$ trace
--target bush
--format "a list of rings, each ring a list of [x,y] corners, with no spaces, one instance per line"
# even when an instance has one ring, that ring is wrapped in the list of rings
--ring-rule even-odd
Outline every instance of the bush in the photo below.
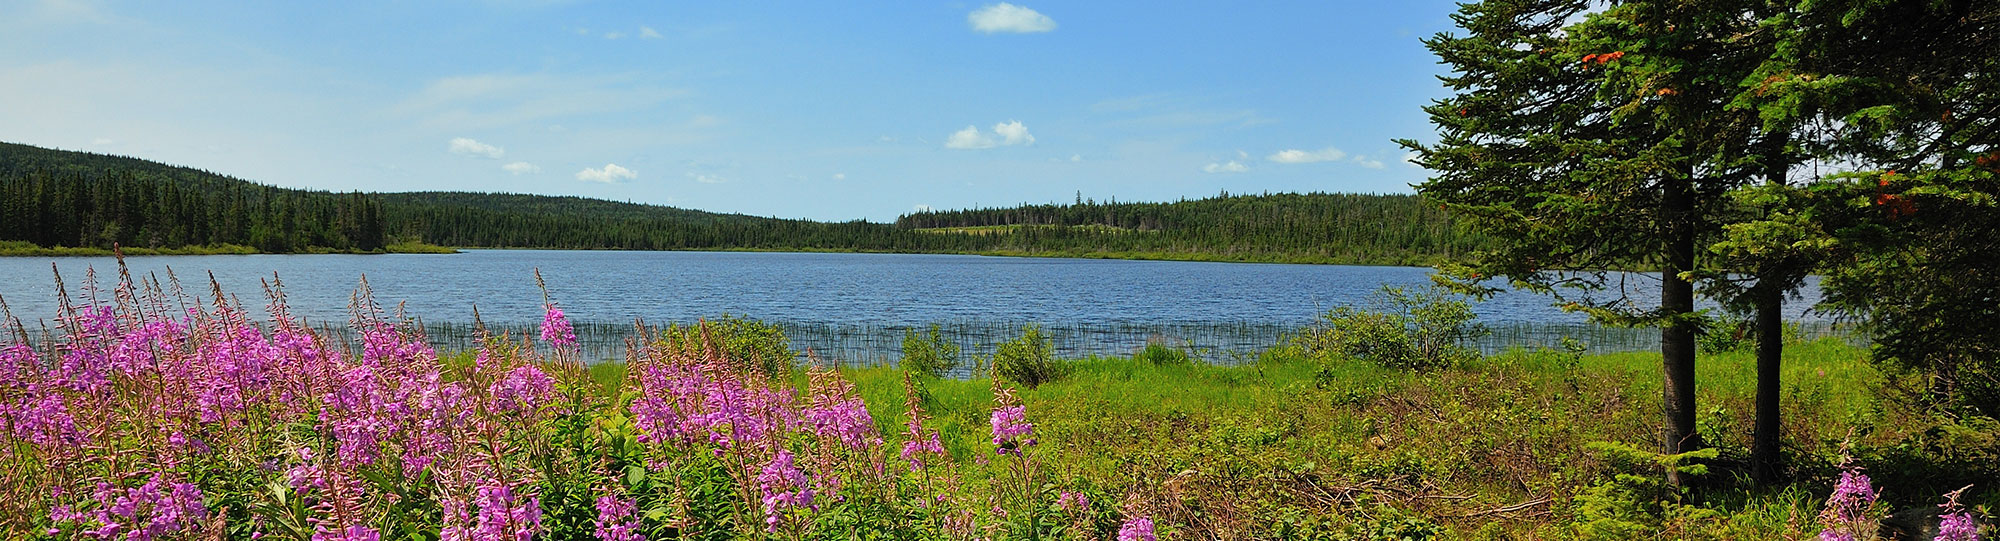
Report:
[[[998,377],[1033,388],[1045,383],[1060,379],[1066,372],[1064,365],[1054,358],[1053,346],[1050,340],[1044,336],[1039,325],[1029,324],[1023,328],[1021,336],[998,345],[992,359],[991,367]]]
[[[710,339],[720,355],[740,369],[751,369],[768,376],[781,376],[790,373],[797,355],[790,347],[790,341],[777,325],[753,319],[729,316],[714,320],[705,320],[696,325],[671,324],[661,333],[661,342],[670,352],[690,348],[700,351]]]
[[[905,370],[928,375],[932,377],[941,377],[960,366],[960,350],[959,346],[944,339],[939,325],[933,323],[927,333],[920,334],[913,330],[907,330],[901,346],[903,356],[900,365]]]
[[[1483,325],[1471,322],[1475,317],[1468,304],[1460,296],[1435,286],[1427,286],[1411,292],[1399,287],[1385,286],[1370,300],[1376,310],[1366,310],[1348,306],[1339,307],[1320,316],[1320,322],[1289,338],[1290,345],[1315,358],[1340,357],[1366,361],[1394,369],[1431,370],[1478,358],[1479,353],[1466,344],[1491,332]]]
[[[1154,342],[1150,342],[1132,357],[1136,360],[1143,361],[1159,366],[1188,364],[1190,360],[1189,354],[1185,351]]]

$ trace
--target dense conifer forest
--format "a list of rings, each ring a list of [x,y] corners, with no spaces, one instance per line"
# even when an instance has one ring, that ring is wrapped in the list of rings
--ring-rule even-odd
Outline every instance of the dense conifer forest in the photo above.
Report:
[[[749,216],[574,197],[459,192],[339,193],[271,187],[204,171],[131,158],[0,143],[0,241],[26,242],[42,248],[120,246],[163,249],[230,244],[270,253],[381,251],[399,243],[470,247],[662,250],[792,250],[951,253],[1326,263],[1425,264],[1476,248],[1482,240],[1461,231],[1447,215],[1408,195],[1307,194],[1220,195],[1168,203],[1099,202],[1078,197],[1073,204],[1024,204],[1018,207],[912,213],[890,224],[861,221],[829,222]]]

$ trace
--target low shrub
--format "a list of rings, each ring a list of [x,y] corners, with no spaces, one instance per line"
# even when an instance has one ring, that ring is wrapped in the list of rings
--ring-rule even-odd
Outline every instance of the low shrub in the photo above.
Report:
[[[705,320],[693,325],[671,324],[661,332],[658,345],[668,350],[713,347],[721,358],[735,364],[737,369],[749,369],[768,376],[781,376],[791,372],[798,353],[790,348],[790,341],[778,325],[757,320],[732,316],[725,316],[715,320]]]
[[[1188,364],[1191,359],[1187,352],[1178,348],[1171,347],[1155,342],[1149,342],[1144,348],[1134,354],[1134,359],[1161,366],[1178,365]]]
[[[1389,368],[1413,370],[1431,370],[1450,366],[1479,357],[1479,353],[1467,345],[1490,332],[1484,325],[1473,322],[1475,315],[1462,297],[1436,286],[1428,286],[1412,290],[1384,285],[1371,299],[1372,310],[1343,305],[1321,315],[1318,323],[1289,338],[1289,343],[1313,358],[1341,357],[1367,361]]]
[[[927,333],[919,334],[914,329],[907,330],[901,345],[902,359],[898,365],[905,370],[927,375],[934,378],[941,377],[955,369],[961,364],[959,346],[943,338],[940,325],[933,322]]]
[[[1055,359],[1052,342],[1044,335],[1040,325],[1030,324],[1024,327],[1020,336],[997,346],[991,361],[992,371],[1000,378],[1033,388],[1060,378],[1067,374],[1067,365]]]

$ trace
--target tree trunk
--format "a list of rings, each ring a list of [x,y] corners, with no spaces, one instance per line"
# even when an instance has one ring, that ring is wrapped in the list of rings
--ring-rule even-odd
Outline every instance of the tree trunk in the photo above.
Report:
[[[1756,415],[1751,452],[1752,474],[1760,483],[1778,480],[1780,469],[1781,418],[1780,413],[1781,374],[1783,342],[1783,324],[1782,319],[1783,291],[1768,278],[1760,278],[1754,292],[1756,307],[1756,346],[1757,366]]]
[[[1705,447],[1696,429],[1695,363],[1696,347],[1694,326],[1684,318],[1693,311],[1693,285],[1679,275],[1694,268],[1696,236],[1692,221],[1693,196],[1690,192],[1691,174],[1687,177],[1667,179],[1662,199],[1663,237],[1667,265],[1662,270],[1662,313],[1670,320],[1662,327],[1663,383],[1663,405],[1666,418],[1664,444],[1666,454],[1680,454]],[[1676,471],[1669,471],[1669,480],[1676,485],[1685,485],[1687,481]]]

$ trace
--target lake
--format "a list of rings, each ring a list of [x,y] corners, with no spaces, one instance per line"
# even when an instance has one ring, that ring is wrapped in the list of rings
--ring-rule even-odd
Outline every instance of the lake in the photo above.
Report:
[[[598,356],[616,356],[635,318],[658,324],[734,315],[783,323],[796,342],[847,362],[866,363],[893,357],[903,329],[938,323],[971,351],[984,351],[1025,321],[1047,325],[1065,354],[1122,354],[1150,340],[1211,350],[1217,355],[1255,351],[1335,306],[1364,304],[1378,287],[1429,284],[1429,268],[1147,261],[900,254],[471,250],[461,254],[168,256],[126,258],[132,273],[166,281],[170,267],[190,294],[206,298],[208,277],[262,315],[262,279],[280,276],[292,312],[316,324],[343,325],[348,319],[349,298],[365,275],[379,304],[423,321],[443,348],[465,347],[475,305],[486,324],[529,331],[541,318],[543,300],[532,273],[540,268],[552,299],[575,321]],[[1596,349],[1640,349],[1657,345],[1657,331],[1589,328],[1582,316],[1552,308],[1548,296],[1508,291],[1474,307],[1481,320],[1501,331],[1483,349],[1551,342],[1555,335],[1583,333]],[[86,270],[94,268],[106,289],[115,281],[116,261],[108,258],[0,258],[0,295],[31,328],[57,313],[52,261],[59,268],[73,298],[83,299]],[[1657,299],[1657,278],[1642,274],[1625,274],[1635,300]],[[1818,295],[1812,283],[1790,307],[1790,321],[1821,321],[1805,309]]]

